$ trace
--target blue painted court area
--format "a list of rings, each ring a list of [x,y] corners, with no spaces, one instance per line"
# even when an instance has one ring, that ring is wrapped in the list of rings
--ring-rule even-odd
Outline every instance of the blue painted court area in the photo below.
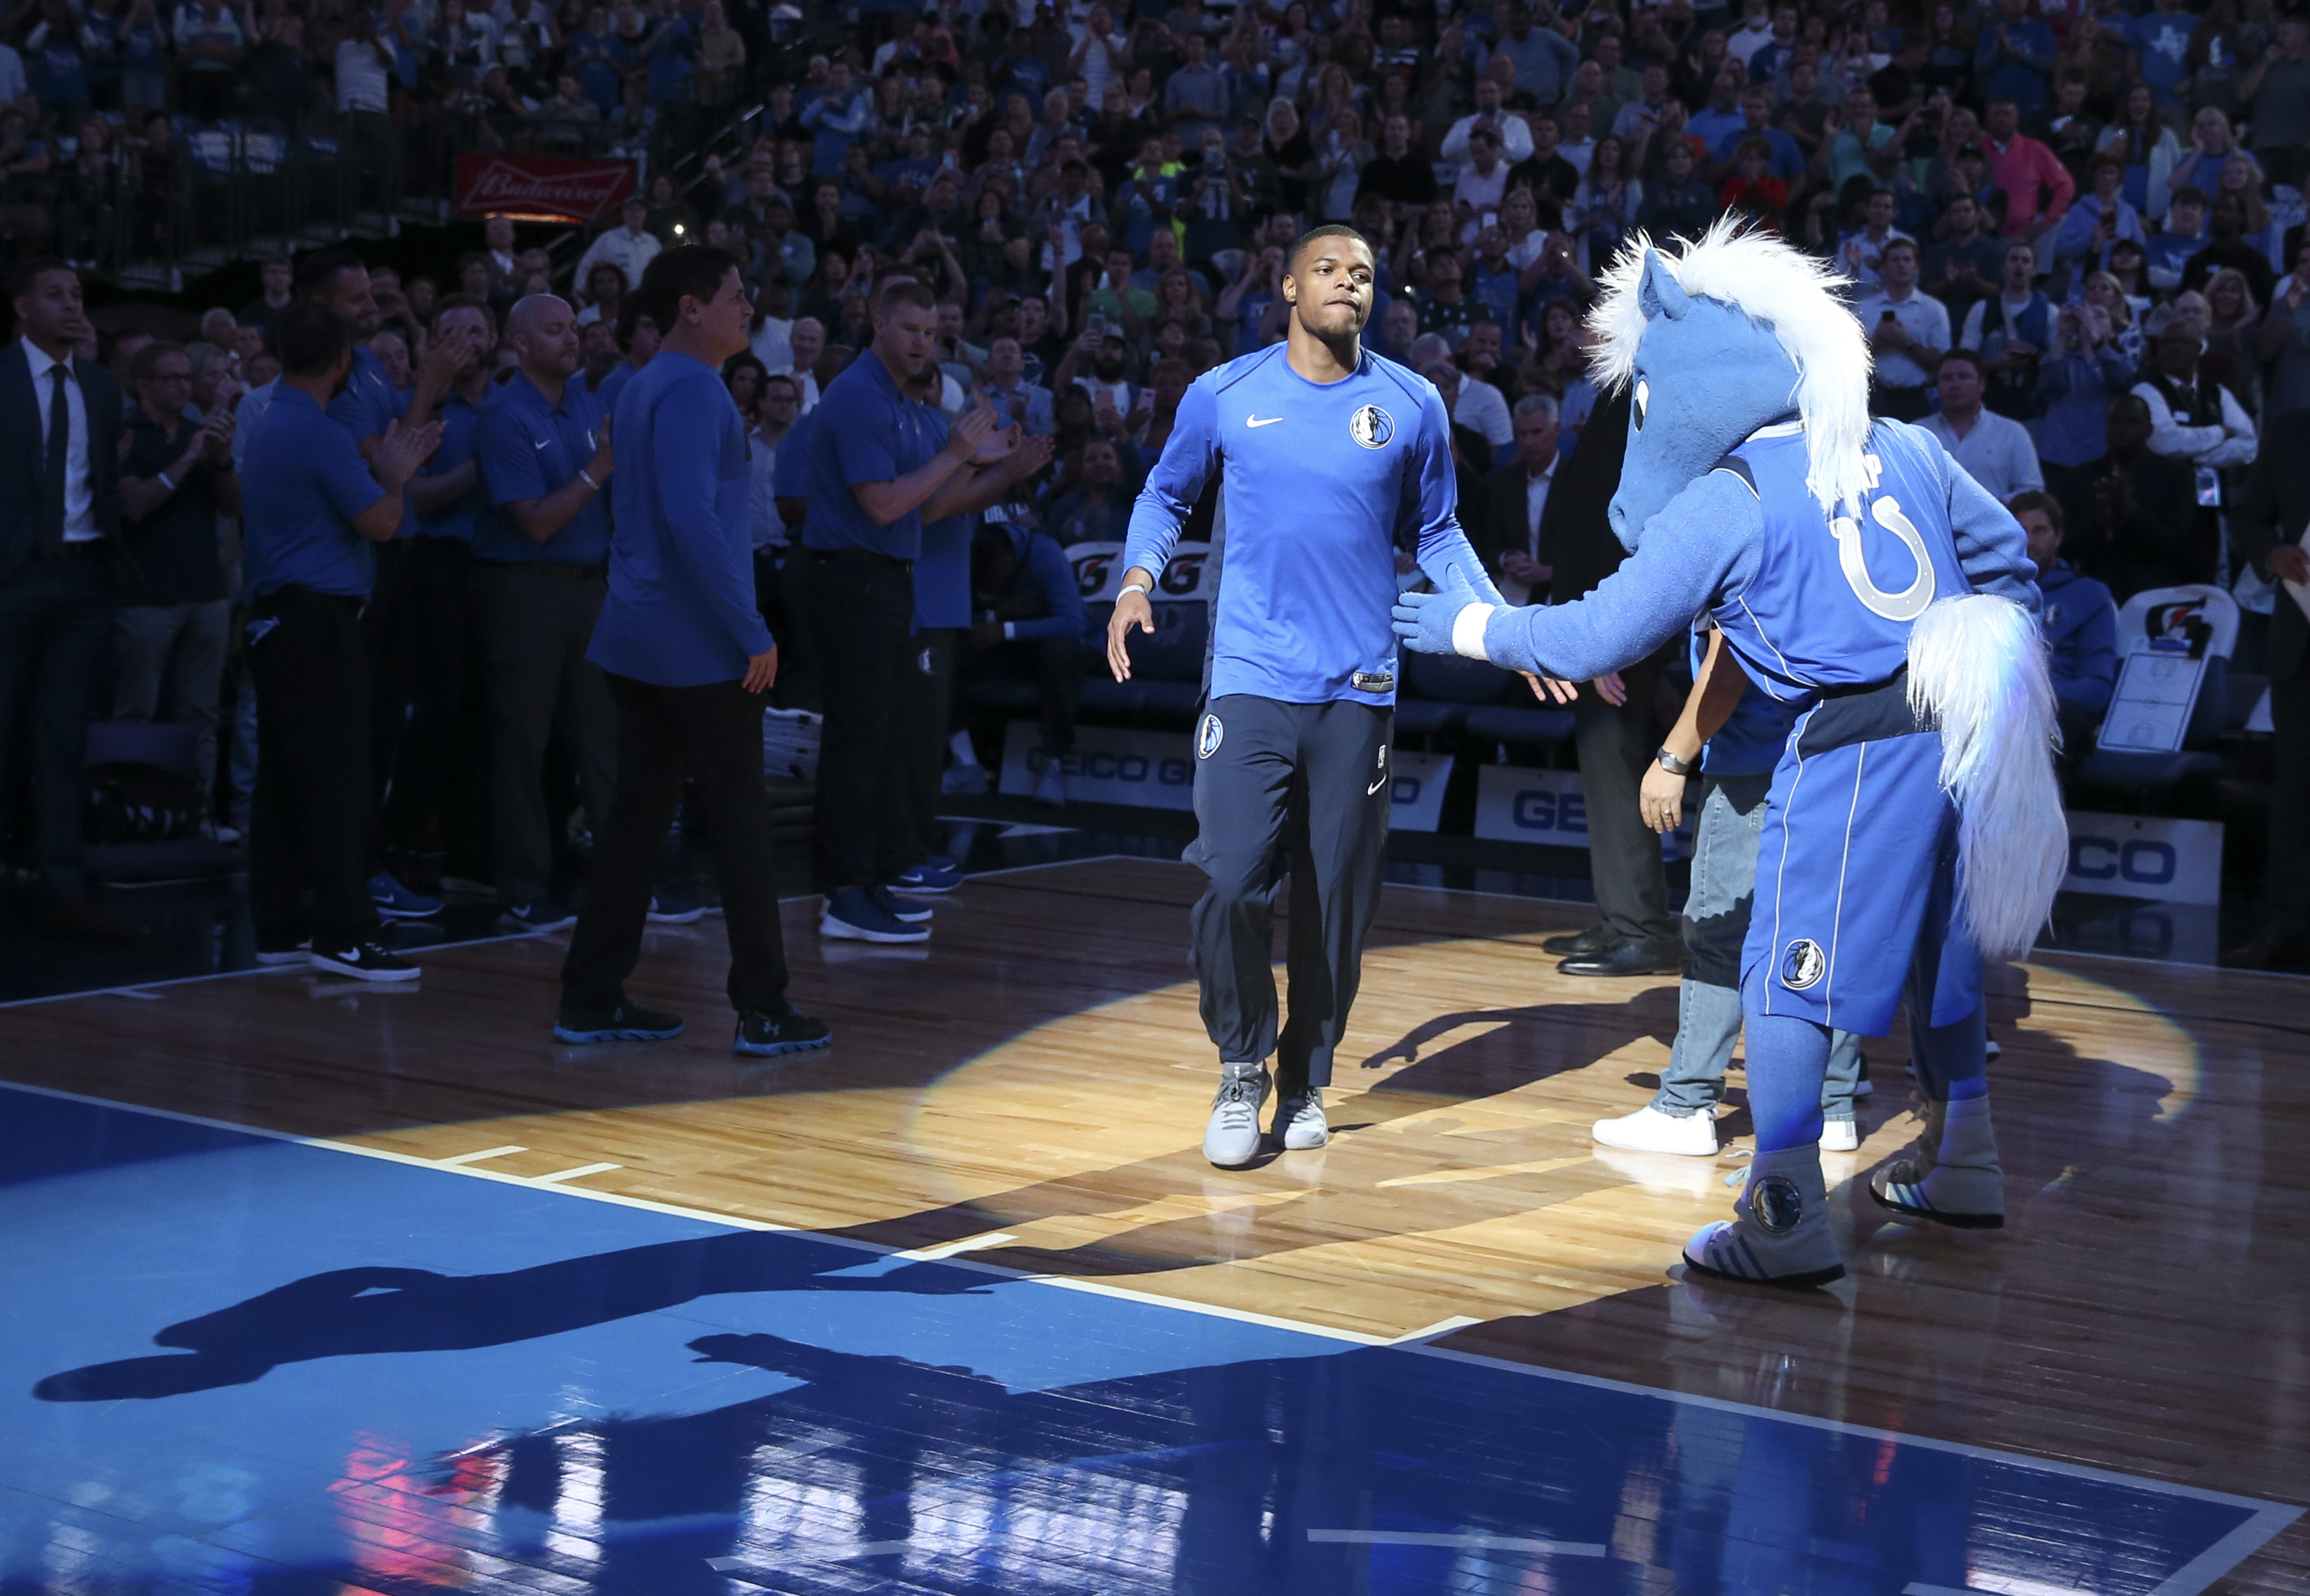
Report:
[[[1028,1593],[1735,1592],[1882,1596],[1967,1587],[2013,1596],[2180,1596],[2202,1587],[2292,1517],[2295,1510],[1817,1424],[1415,1349],[1376,1347],[939,1262],[906,1262],[801,1233],[758,1231],[53,1097],[0,1088],[0,1592],[74,1593],[616,1592],[644,1596],[848,1592]]]

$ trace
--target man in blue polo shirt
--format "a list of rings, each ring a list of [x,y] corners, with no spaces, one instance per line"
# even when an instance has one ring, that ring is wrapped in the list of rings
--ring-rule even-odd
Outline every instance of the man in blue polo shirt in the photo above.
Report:
[[[447,850],[446,870],[475,874],[482,834],[482,739],[478,678],[480,621],[473,588],[474,523],[488,502],[474,457],[474,431],[481,410],[493,396],[490,357],[497,342],[495,318],[483,299],[461,293],[439,300],[431,326],[436,336],[455,333],[469,337],[471,352],[441,402],[441,445],[405,491],[406,507],[416,515],[416,534],[407,541],[407,643],[413,701],[378,828],[386,867],[397,880],[412,880],[418,850],[434,832]]]
[[[680,244],[652,259],[634,296],[664,334],[656,356],[623,387],[617,410],[620,445],[608,583],[587,657],[605,671],[617,719],[616,797],[596,851],[587,898],[562,970],[563,993],[554,1036],[566,1042],[664,1039],[682,1032],[680,1017],[651,1011],[626,997],[622,984],[637,965],[651,894],[651,861],[670,827],[686,775],[692,779],[710,830],[733,961],[725,990],[739,1015],[734,1051],[762,1057],[826,1046],[830,1029],[791,1006],[770,843],[771,805],[762,777],[761,716],[777,669],[777,649],[755,605],[748,504],[751,476],[744,425],[718,372],[748,344],[751,311],[737,261],[712,247]]]
[[[913,841],[899,861],[917,890],[942,891],[960,885],[954,859],[942,853],[937,815],[951,717],[952,690],[960,647],[972,620],[972,549],[980,517],[972,512],[925,524],[913,577],[915,605],[910,669],[900,679],[895,727],[903,802]],[[936,441],[943,447],[949,422],[936,406],[944,378],[935,362],[926,362],[903,390],[921,407]],[[1054,446],[1047,437],[1028,437],[1005,459],[1003,469],[1012,484],[1026,481],[1049,462]],[[1082,628],[1081,604],[1077,596],[1075,632],[1079,647]],[[1000,517],[1007,507],[994,506],[988,514]]]
[[[314,967],[363,980],[405,981],[419,972],[377,944],[378,914],[365,877],[370,803],[369,673],[359,620],[375,584],[375,545],[390,540],[404,518],[404,486],[438,443],[439,427],[388,424],[374,456],[365,464],[352,440],[323,411],[352,368],[351,330],[336,313],[308,299],[283,309],[271,333],[283,368],[278,388],[249,442],[243,494],[244,574],[252,602],[247,631],[250,674],[259,699],[258,764],[251,820],[250,893],[260,963],[295,962],[306,940]]]
[[[517,371],[498,392],[476,428],[476,453],[490,504],[476,525],[477,588],[484,620],[483,664],[490,728],[491,796],[495,880],[506,924],[530,929],[557,928],[575,918],[551,895],[551,827],[542,780],[546,750],[557,724],[562,728],[587,813],[598,835],[612,810],[616,782],[615,718],[602,668],[586,656],[607,590],[610,530],[605,498],[613,462],[609,424],[597,400],[577,377],[580,341],[573,309],[557,296],[534,295],[516,303],[507,319],[507,341],[520,360]]]
[[[931,362],[938,323],[936,297],[926,284],[906,279],[885,287],[874,308],[874,343],[824,392],[809,437],[804,594],[820,659],[824,714],[817,789],[817,832],[827,898],[820,931],[829,936],[880,942],[920,941],[929,932],[888,889],[894,883],[931,889],[924,876],[906,879],[915,845],[895,718],[902,683],[915,652],[913,565],[921,553],[922,525],[986,507],[1008,487],[1001,464],[974,469],[969,463],[997,434],[1002,414],[990,407],[968,412],[942,440],[937,427],[900,386]]]
[[[397,391],[378,359],[361,344],[378,330],[379,316],[369,273],[358,256],[345,248],[316,250],[300,262],[296,277],[300,296],[329,308],[345,322],[354,341],[349,375],[325,411],[352,438],[362,459],[373,461],[392,423],[421,424],[432,422],[457,373],[471,359],[472,329],[452,330],[431,338],[410,395]],[[402,518],[393,536],[376,550],[377,582],[361,618],[376,713],[372,717],[370,761],[372,810],[390,784],[415,689],[413,634],[416,611],[406,542],[417,533],[415,510],[404,498]],[[439,901],[410,891],[389,872],[372,876],[372,897],[387,917],[415,917],[439,913]]]

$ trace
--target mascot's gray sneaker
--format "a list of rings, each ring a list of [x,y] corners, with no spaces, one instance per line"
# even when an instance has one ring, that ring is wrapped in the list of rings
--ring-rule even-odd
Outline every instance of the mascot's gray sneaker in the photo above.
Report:
[[[1320,1089],[1309,1087],[1303,1095],[1279,1096],[1272,1132],[1286,1150],[1312,1150],[1328,1145],[1329,1134]]]
[[[1270,1080],[1264,1062],[1222,1063],[1223,1077],[1207,1125],[1203,1149],[1207,1159],[1217,1167],[1234,1168],[1251,1163],[1262,1146],[1258,1114],[1270,1090]]]
[[[1872,1197],[1882,1206],[1897,1213],[1960,1228],[2002,1228],[2003,1225],[2002,1169],[1986,1097],[1927,1105],[1926,1124],[1908,1153],[1874,1174],[1869,1184]]]
[[[1684,1261],[1691,1271],[1705,1277],[1795,1288],[1817,1287],[1841,1278],[1845,1271],[1828,1221],[1825,1183],[1816,1144],[1756,1155],[1736,1204],[1736,1220],[1714,1222],[1695,1235],[1684,1250]]]

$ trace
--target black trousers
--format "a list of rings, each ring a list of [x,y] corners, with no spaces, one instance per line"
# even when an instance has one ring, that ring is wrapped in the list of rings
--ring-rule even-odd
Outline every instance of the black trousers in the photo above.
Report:
[[[381,821],[386,794],[395,777],[398,757],[410,725],[417,677],[417,567],[412,537],[375,544],[376,576],[370,598],[360,614],[369,685],[369,756],[366,765],[373,785],[373,816]]]
[[[779,708],[820,711],[821,705],[815,654],[808,628],[807,598],[804,590],[809,559],[798,542],[786,546],[776,545],[755,551],[753,558],[757,607],[777,642],[779,655],[777,675],[771,699]]]
[[[419,534],[399,558],[403,574],[403,640],[406,651],[405,672],[410,707],[379,821],[379,844],[388,854],[420,846],[430,825],[451,853],[473,853],[482,837],[482,715],[480,662],[483,626],[473,587],[474,564],[470,545],[456,539]]]
[[[248,664],[258,703],[258,759],[249,846],[251,914],[260,942],[284,946],[308,931],[317,946],[344,948],[375,932],[378,921],[366,886],[370,809],[369,681],[358,601],[293,588],[254,600],[248,627]]]
[[[732,960],[725,990],[734,1009],[783,1012],[788,980],[770,842],[771,806],[762,778],[761,718],[767,699],[734,681],[691,687],[664,687],[609,673],[607,689],[617,715],[617,795],[593,862],[586,897],[562,971],[565,1007],[586,1010],[613,1008],[638,960],[652,888],[651,863],[673,821],[686,776],[692,780],[709,829]]]
[[[604,575],[577,576],[561,568],[486,564],[476,572],[475,585],[486,629],[482,650],[488,707],[492,843],[496,884],[504,904],[524,906],[548,893],[552,877],[552,824],[543,780],[548,745],[558,725],[594,829],[599,834],[614,811],[617,787],[617,723],[604,670],[585,656],[607,590]]]
[[[1657,656],[1620,672],[1628,695],[1618,707],[1606,704],[1585,683],[1576,706],[1575,735],[1590,839],[1592,880],[1601,920],[1623,940],[1669,947],[1680,942],[1680,923],[1667,907],[1667,887],[1659,837],[1642,821],[1637,794],[1642,776],[1661,743],[1654,704],[1661,669]]]
[[[915,650],[900,696],[897,722],[903,801],[913,845],[901,868],[917,863],[941,850],[942,841],[936,821],[950,730],[957,651],[962,628],[934,628],[914,633]]]
[[[1278,1087],[1285,1092],[1330,1084],[1333,1059],[1359,984],[1362,944],[1378,898],[1392,801],[1388,750],[1393,713],[1353,701],[1294,705],[1245,694],[1213,699],[1197,730],[1194,806],[1200,830],[1184,857],[1203,871],[1210,883],[1192,912],[1194,956],[1205,1027],[1223,1062],[1256,1062],[1276,1054]],[[1286,959],[1291,1011],[1279,1036],[1277,991],[1272,969],[1275,899],[1287,875],[1290,882]]]
[[[1035,680],[1040,690],[1039,716],[1040,749],[1046,755],[1059,756],[1073,750],[1078,706],[1087,650],[1081,638],[1065,635],[1000,643],[989,649],[973,651],[965,656],[961,674],[967,679],[1006,678]]]
[[[2271,698],[2273,732],[2271,793],[2269,810],[2265,895],[2270,928],[2284,934],[2310,931],[2310,659],[2306,659],[2291,675],[2271,681]]]
[[[829,891],[889,881],[919,857],[908,857],[916,844],[906,794],[899,710],[915,649],[912,630],[914,595],[911,566],[893,559],[809,551],[804,586],[810,633],[817,647],[824,708],[816,797],[816,828],[823,884]]]
[[[45,890],[56,898],[82,897],[89,889],[82,865],[82,834],[87,730],[103,662],[111,646],[118,601],[117,583],[100,551],[48,555],[34,552],[0,585],[0,830],[14,810],[20,750],[29,750],[30,833],[17,852],[39,872]]]

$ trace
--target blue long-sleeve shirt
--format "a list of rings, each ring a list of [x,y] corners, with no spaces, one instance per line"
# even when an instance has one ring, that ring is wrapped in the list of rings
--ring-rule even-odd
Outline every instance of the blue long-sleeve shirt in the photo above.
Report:
[[[2062,561],[2038,578],[2045,603],[2038,620],[2049,651],[2048,665],[2056,698],[2063,705],[2091,712],[2106,709],[2113,695],[2117,668],[2116,638],[2117,612],[2109,589],[2097,580],[2080,576]]]
[[[696,686],[742,678],[751,657],[769,651],[773,641],[756,608],[748,497],[751,475],[744,426],[716,371],[690,355],[663,350],[620,391],[613,423],[617,461],[610,486],[613,510],[607,594],[587,655],[605,670],[660,686]]]
[[[1125,551],[1126,567],[1162,572],[1185,519],[1214,471],[1221,474],[1224,533],[1209,691],[1212,697],[1243,693],[1295,704],[1348,700],[1390,707],[1399,672],[1390,612],[1397,594],[1396,548],[1412,541],[1421,569],[1441,588],[1455,568],[1481,599],[1501,603],[1459,525],[1447,414],[1434,385],[1366,348],[1354,374],[1324,385],[1294,372],[1279,343],[1199,377],[1180,403],[1170,438],[1134,505]]]
[[[1011,640],[1031,641],[1048,637],[1084,637],[1090,630],[1089,616],[1072,562],[1054,539],[1015,523],[1005,526],[1018,563],[1012,585],[1014,593],[1024,586],[1042,594],[1049,612],[1039,618],[1005,622],[1006,632]]]
[[[1807,703],[1821,688],[1881,684],[1905,666],[1909,624],[1873,610],[1842,566],[1842,546],[1805,486],[1806,439],[1793,423],[1764,429],[1646,523],[1636,552],[1584,599],[1567,604],[1494,611],[1484,628],[1485,652],[1494,663],[1562,679],[1588,681],[1640,661],[1683,631],[1702,611],[1713,614],[1753,682],[1783,703]],[[2039,612],[2039,595],[2022,531],[2009,512],[1951,461],[1931,434],[1899,422],[1878,421],[1869,448],[1880,465],[1869,526],[1861,535],[1865,580],[1882,594],[1904,594],[1920,567],[1891,524],[1897,516],[1915,531],[1932,571],[1934,598],[1987,591]]]

